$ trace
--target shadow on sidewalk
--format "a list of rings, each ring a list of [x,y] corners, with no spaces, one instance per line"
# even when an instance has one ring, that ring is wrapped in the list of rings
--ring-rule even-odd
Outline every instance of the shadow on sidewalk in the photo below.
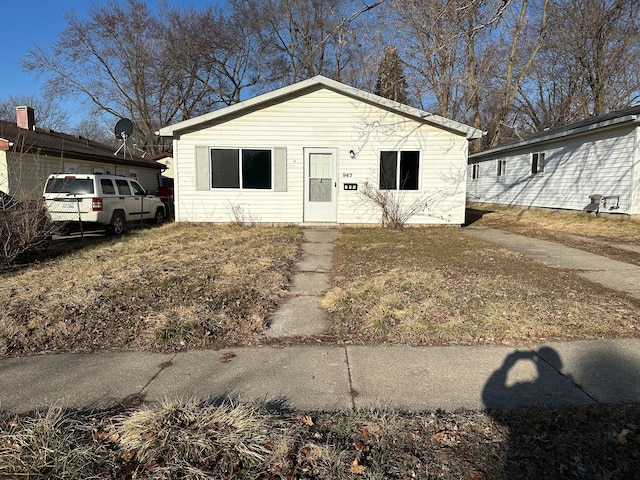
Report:
[[[503,471],[500,478],[544,479],[640,478],[640,405],[637,401],[639,391],[630,391],[627,397],[619,392],[615,397],[623,400],[634,397],[637,403],[601,404],[590,394],[577,385],[571,377],[562,374],[563,363],[558,351],[549,347],[543,347],[536,351],[517,351],[507,356],[502,365],[487,381],[483,390],[483,399],[488,415],[505,428],[508,445],[504,446]],[[629,372],[639,372],[640,364],[617,352],[606,352],[600,350],[578,358],[578,369],[575,373],[584,385],[593,386],[599,392],[610,384],[625,380],[618,388],[640,389],[640,385],[629,382]],[[510,377],[521,378],[524,365],[537,376],[529,381],[510,381]],[[564,392],[574,397],[562,400]],[[519,369],[520,375],[512,374]],[[608,376],[601,372],[611,372]]]

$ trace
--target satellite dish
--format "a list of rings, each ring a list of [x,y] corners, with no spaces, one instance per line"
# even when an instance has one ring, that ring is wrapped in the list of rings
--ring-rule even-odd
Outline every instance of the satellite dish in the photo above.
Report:
[[[125,158],[127,155],[127,139],[131,134],[133,130],[133,125],[130,119],[125,118],[121,118],[116,124],[114,131],[116,137],[123,140],[122,144],[113,155],[117,155],[123,148],[123,154]]]
[[[116,124],[114,133],[117,138],[121,138],[126,140],[126,138],[130,136],[133,130],[133,125],[130,119],[126,118],[121,118]]]

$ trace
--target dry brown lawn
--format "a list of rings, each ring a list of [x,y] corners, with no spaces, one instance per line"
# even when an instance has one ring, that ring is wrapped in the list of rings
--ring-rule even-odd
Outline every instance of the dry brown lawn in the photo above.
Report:
[[[640,302],[615,291],[593,296],[594,285],[568,271],[551,267],[500,247],[468,237],[457,228],[414,228],[402,230],[376,229],[343,229],[337,243],[333,277],[333,286],[324,301],[332,316],[332,332],[343,341],[368,343],[375,342],[403,343],[413,345],[458,344],[531,344],[554,340],[585,339],[639,335]]]
[[[399,479],[467,479],[471,480],[552,479],[635,479],[640,469],[638,426],[640,406],[601,406],[566,408],[535,408],[510,412],[430,412],[406,414],[389,410],[323,413],[313,412],[272,412],[258,406],[224,403],[167,402],[159,405],[96,412],[53,409],[47,412],[21,416],[0,413],[0,478],[60,479],[99,478],[130,479],[208,478],[243,479]]]
[[[100,349],[176,350],[255,342],[269,312],[273,311],[284,292],[293,265],[299,253],[301,235],[298,228],[254,228],[176,223],[153,229],[137,230],[121,238],[93,245],[47,261],[2,273],[0,285],[0,352],[3,356],[62,351],[87,351]]]

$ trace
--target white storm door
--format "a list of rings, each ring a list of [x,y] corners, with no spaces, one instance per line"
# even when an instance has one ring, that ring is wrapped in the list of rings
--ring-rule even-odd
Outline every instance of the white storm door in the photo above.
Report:
[[[337,222],[337,189],[336,166],[337,154],[335,149],[308,148],[304,150],[305,160],[305,179],[304,222]]]

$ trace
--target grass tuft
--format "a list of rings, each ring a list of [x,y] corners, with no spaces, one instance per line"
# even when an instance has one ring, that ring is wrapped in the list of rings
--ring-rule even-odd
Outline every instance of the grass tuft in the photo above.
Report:
[[[207,478],[206,472],[215,471],[221,474],[230,475],[243,469],[263,462],[268,452],[265,446],[268,441],[268,423],[258,410],[249,406],[223,404],[218,406],[198,404],[194,401],[183,402],[167,401],[156,407],[144,407],[115,421],[118,434],[118,445],[129,462],[134,462],[136,470],[144,470],[153,476],[183,477],[198,478]]]

